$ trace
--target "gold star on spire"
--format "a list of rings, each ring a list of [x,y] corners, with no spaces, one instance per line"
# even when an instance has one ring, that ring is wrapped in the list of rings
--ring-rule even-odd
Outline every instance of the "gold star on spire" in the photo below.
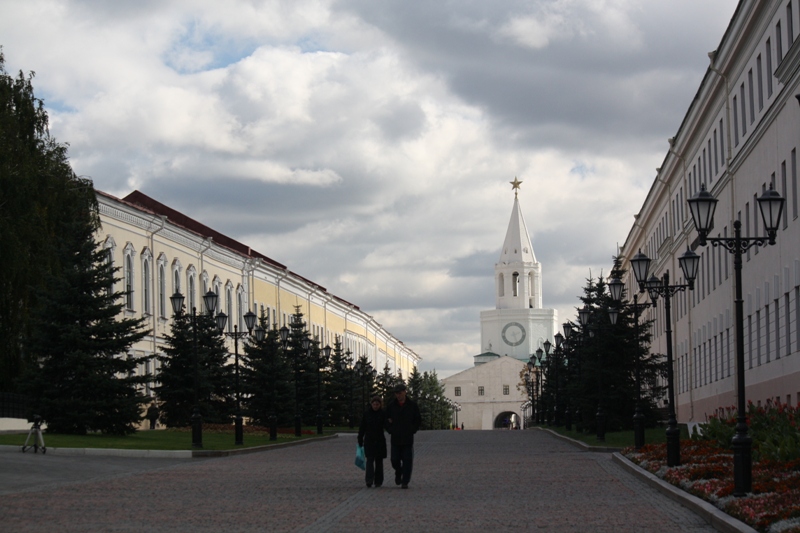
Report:
[[[510,182],[509,182],[512,186],[512,190],[516,191],[515,192],[515,198],[517,195],[517,191],[519,190],[520,186],[523,182],[518,180],[516,176],[515,177],[514,181]]]

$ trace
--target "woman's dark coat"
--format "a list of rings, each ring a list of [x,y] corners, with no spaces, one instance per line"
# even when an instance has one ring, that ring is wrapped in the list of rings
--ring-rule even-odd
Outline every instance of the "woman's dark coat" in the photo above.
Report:
[[[358,438],[358,442],[364,446],[365,455],[368,457],[387,458],[387,451],[386,440],[384,434],[384,428],[386,417],[383,408],[375,412],[370,406],[364,413],[359,429]]]

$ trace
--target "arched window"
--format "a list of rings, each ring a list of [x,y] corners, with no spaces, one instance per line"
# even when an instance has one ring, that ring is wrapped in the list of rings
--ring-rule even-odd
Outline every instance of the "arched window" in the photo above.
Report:
[[[116,244],[113,237],[109,236],[105,241],[103,246],[106,254],[105,259],[107,264],[113,272],[114,260],[114,253],[116,246]],[[114,285],[113,276],[110,276],[110,280],[107,289],[107,293],[110,295],[114,293]]]
[[[205,309],[205,304],[203,298],[209,289],[209,280],[207,272],[204,271],[201,275],[201,279],[202,291],[200,300],[203,313],[207,313],[208,309]]]
[[[183,293],[181,285],[181,278],[182,266],[179,260],[175,259],[172,263],[172,274],[173,284],[172,293]],[[187,306],[187,310],[190,310],[191,308]]]
[[[240,287],[237,291],[237,318],[236,322],[238,326],[239,331],[243,331],[243,320],[244,308],[243,295]]]
[[[230,333],[233,330],[232,325],[234,321],[232,317],[233,317],[233,301],[232,288],[229,284],[226,288],[226,313],[229,318],[227,322],[227,328]]]
[[[135,309],[134,304],[134,286],[135,281],[134,274],[134,258],[133,258],[135,251],[132,245],[128,243],[125,248],[124,253],[124,269],[125,291],[125,310],[132,311]]]
[[[497,288],[499,297],[504,297],[504,276],[501,272],[499,275],[498,273],[498,286]]]
[[[188,295],[189,308],[196,309],[195,283],[194,274],[190,272],[187,279],[187,297]]]
[[[218,277],[215,277],[213,283],[213,290],[217,296],[216,308],[212,310],[215,315],[218,311],[218,310],[222,308],[221,293],[221,282]]]
[[[151,308],[151,283],[150,260],[147,256],[143,260],[142,273],[143,295],[143,310],[144,314],[149,315],[152,313]]]
[[[186,271],[186,294],[188,305],[187,309],[194,309],[200,312],[201,310],[197,307],[196,280],[196,271],[194,265],[189,265]]]
[[[514,272],[512,275],[512,295],[516,298],[519,294],[519,283],[520,281],[518,272]]]
[[[159,261],[158,270],[158,286],[159,312],[159,316],[166,319],[166,280],[165,265]]]

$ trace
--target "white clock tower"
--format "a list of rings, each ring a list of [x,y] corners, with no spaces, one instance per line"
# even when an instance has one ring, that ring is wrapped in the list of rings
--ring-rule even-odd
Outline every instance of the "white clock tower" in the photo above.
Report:
[[[529,235],[518,200],[518,191],[522,182],[515,178],[511,184],[515,194],[512,212],[499,260],[495,265],[495,285],[496,309],[481,312],[481,342],[482,354],[475,357],[475,365],[493,360],[498,355],[506,355],[526,362],[545,340],[553,341],[557,329],[557,313],[555,309],[542,309],[542,275],[541,264],[536,260]]]

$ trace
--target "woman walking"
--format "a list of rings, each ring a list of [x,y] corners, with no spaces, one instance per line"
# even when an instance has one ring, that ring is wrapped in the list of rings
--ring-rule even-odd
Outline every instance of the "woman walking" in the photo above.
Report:
[[[373,482],[376,488],[381,486],[384,480],[383,459],[387,457],[386,439],[384,435],[385,413],[382,408],[382,398],[376,395],[371,398],[370,405],[364,413],[359,429],[358,438],[358,445],[363,446],[366,459],[365,478],[367,487],[372,487]]]

